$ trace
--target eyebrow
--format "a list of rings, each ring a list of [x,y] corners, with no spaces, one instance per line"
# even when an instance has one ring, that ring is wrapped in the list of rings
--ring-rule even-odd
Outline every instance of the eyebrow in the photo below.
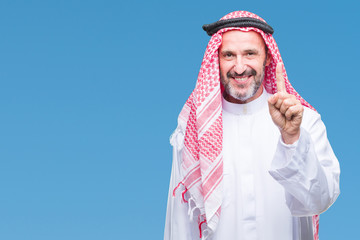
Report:
[[[249,48],[251,49],[246,49],[241,52],[245,53],[252,53],[259,54],[259,50],[254,48]],[[225,49],[220,51],[221,54],[234,53],[234,52],[233,50]]]
[[[256,49],[247,49],[243,51],[245,52],[243,53],[253,53],[257,54],[260,52]]]
[[[225,50],[221,50],[220,53],[222,55],[230,53],[230,54],[234,54],[234,51],[227,49],[223,49]]]

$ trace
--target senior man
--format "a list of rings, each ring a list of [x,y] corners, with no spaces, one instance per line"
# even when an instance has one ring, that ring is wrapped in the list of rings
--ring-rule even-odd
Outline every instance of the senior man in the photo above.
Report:
[[[273,30],[266,22],[255,14],[243,11],[236,11],[225,16],[219,21],[202,27],[211,37],[201,67],[196,86],[183,108],[178,119],[178,126],[171,138],[171,143],[174,149],[165,230],[165,240],[195,239],[232,240],[262,239],[271,240],[303,240],[318,239],[319,214],[328,209],[339,195],[339,164],[327,138],[325,126],[316,110],[296,92],[289,82],[276,42],[272,36]]]

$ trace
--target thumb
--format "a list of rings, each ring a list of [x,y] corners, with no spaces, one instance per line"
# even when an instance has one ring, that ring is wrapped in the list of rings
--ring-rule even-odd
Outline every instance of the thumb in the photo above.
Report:
[[[280,97],[278,95],[280,94],[275,93],[275,94],[271,96],[268,98],[268,102],[269,106],[272,105],[274,105],[278,99]]]
[[[276,101],[275,100],[274,96],[273,96],[269,98],[268,101],[269,112],[271,116],[277,111],[277,110],[275,106]]]

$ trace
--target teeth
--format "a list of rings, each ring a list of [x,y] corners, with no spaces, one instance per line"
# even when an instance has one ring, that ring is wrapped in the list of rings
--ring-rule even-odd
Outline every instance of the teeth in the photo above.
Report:
[[[235,78],[236,81],[244,81],[248,78],[247,77],[244,77],[240,78]]]

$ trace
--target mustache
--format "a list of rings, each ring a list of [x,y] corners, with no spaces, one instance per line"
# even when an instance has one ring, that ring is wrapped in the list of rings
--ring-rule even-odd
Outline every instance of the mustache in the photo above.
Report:
[[[227,77],[230,78],[241,77],[250,76],[254,76],[258,73],[253,69],[246,69],[243,73],[239,74],[234,71],[230,71],[227,73]]]

